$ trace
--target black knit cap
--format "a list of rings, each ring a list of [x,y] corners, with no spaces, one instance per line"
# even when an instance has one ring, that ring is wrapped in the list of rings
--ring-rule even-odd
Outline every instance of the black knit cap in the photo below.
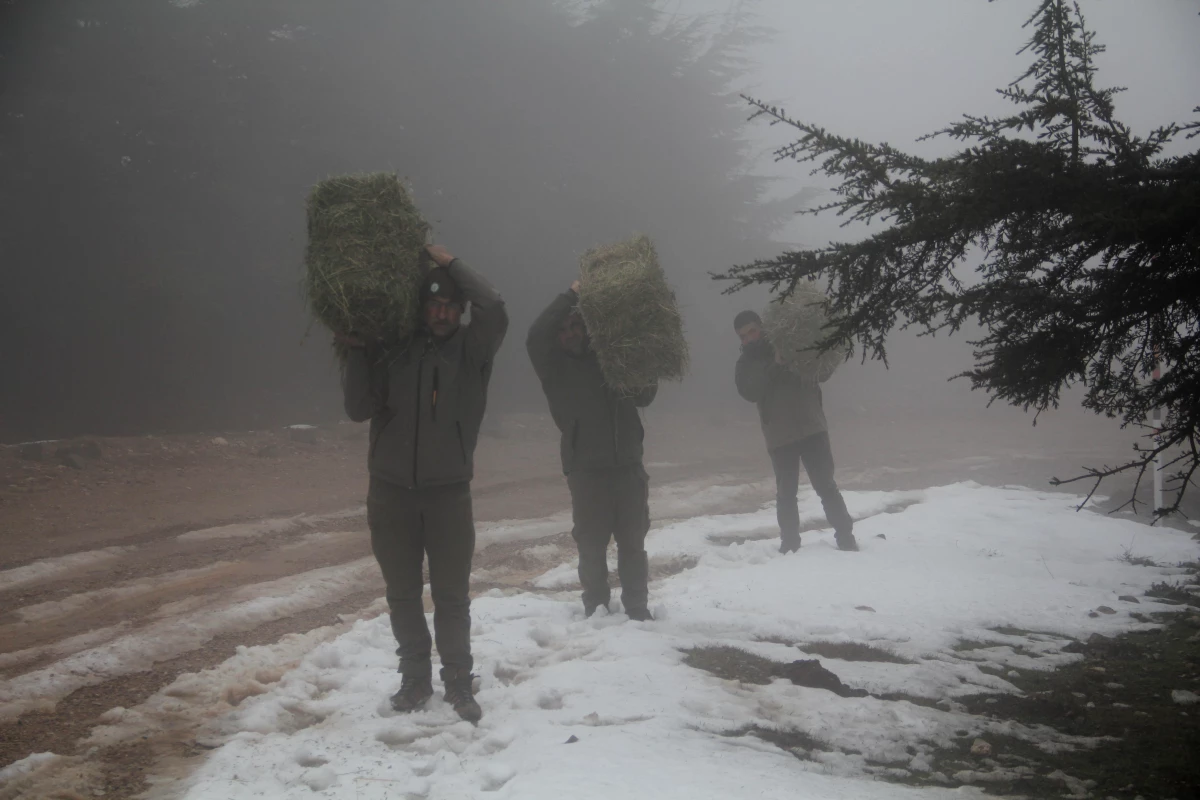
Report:
[[[429,270],[422,284],[420,292],[420,303],[423,307],[431,297],[435,297],[465,306],[465,298],[460,287],[446,268],[438,266]]]
[[[745,310],[736,315],[734,322],[734,326],[735,332],[748,324],[753,323],[757,323],[761,325],[761,319],[757,313],[751,310]]]

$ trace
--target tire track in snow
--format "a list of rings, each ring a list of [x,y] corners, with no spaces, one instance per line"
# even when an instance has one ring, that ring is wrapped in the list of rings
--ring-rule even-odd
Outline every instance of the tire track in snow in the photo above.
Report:
[[[160,620],[100,646],[76,653],[48,667],[7,679],[0,688],[0,722],[12,721],[31,710],[52,710],[57,701],[78,689],[128,674],[147,670],[156,662],[172,659],[187,651],[196,649],[219,634],[251,630],[259,625],[328,604],[377,579],[377,567],[372,558],[364,558],[346,565],[317,569],[262,584],[253,584],[237,589],[223,606],[218,601],[211,606],[180,617]]]

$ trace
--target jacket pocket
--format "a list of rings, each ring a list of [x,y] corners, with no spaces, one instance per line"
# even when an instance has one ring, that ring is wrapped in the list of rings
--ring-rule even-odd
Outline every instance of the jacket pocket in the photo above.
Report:
[[[462,422],[456,421],[455,424],[459,446],[463,464],[467,465],[467,453],[461,423]]]
[[[580,420],[577,418],[573,420],[571,434],[568,441],[567,456],[567,461],[566,465],[568,469],[574,466],[576,460],[577,447],[580,430]]]
[[[374,457],[377,446],[386,429],[389,424],[395,417],[395,411],[378,416],[378,422],[371,433],[368,455],[368,465]]]

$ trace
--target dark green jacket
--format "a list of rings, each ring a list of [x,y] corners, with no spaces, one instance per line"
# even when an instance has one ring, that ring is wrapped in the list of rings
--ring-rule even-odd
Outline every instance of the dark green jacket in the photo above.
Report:
[[[656,394],[656,385],[630,397],[619,395],[607,386],[595,354],[590,351],[576,358],[562,348],[558,336],[562,324],[577,301],[576,293],[569,291],[555,298],[531,326],[527,339],[527,350],[548,401],[552,416],[561,433],[560,450],[564,474],[642,464],[644,431],[638,409],[650,405]]]
[[[762,428],[769,450],[797,442],[811,435],[827,431],[827,424],[823,411],[821,390],[818,379],[799,376],[776,363],[774,349],[765,339],[744,346],[735,370],[735,382],[740,395],[745,399],[757,404]]]
[[[484,411],[493,360],[505,336],[509,320],[503,300],[488,282],[457,258],[448,269],[471,306],[470,324],[464,324],[450,337],[440,342],[423,331],[392,348],[351,349],[343,373],[344,408],[353,421],[371,420],[368,464],[371,475],[400,487],[417,488],[470,481],[473,476],[473,456]]]

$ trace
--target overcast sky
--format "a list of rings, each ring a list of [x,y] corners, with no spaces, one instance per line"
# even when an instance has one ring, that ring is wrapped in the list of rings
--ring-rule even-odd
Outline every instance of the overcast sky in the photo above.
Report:
[[[785,108],[791,116],[822,125],[832,131],[872,141],[884,141],[923,155],[943,154],[956,146],[949,140],[917,143],[913,140],[959,118],[963,114],[1001,114],[1013,107],[993,92],[1019,76],[1029,63],[1029,54],[1016,55],[1031,33],[1020,27],[1039,4],[1033,0],[759,0],[754,5],[761,24],[775,32],[775,39],[755,53],[759,73],[749,93]],[[1100,86],[1127,86],[1117,100],[1118,117],[1142,134],[1163,123],[1195,120],[1192,110],[1200,104],[1200,3],[1195,0],[1083,0],[1084,17],[1108,50],[1098,60]],[[685,14],[728,8],[729,0],[678,0],[663,7]],[[789,141],[788,128],[760,123],[750,128],[771,149]],[[796,233],[806,239],[835,235],[829,226],[805,216]],[[767,168],[808,184],[807,166],[785,163]]]

